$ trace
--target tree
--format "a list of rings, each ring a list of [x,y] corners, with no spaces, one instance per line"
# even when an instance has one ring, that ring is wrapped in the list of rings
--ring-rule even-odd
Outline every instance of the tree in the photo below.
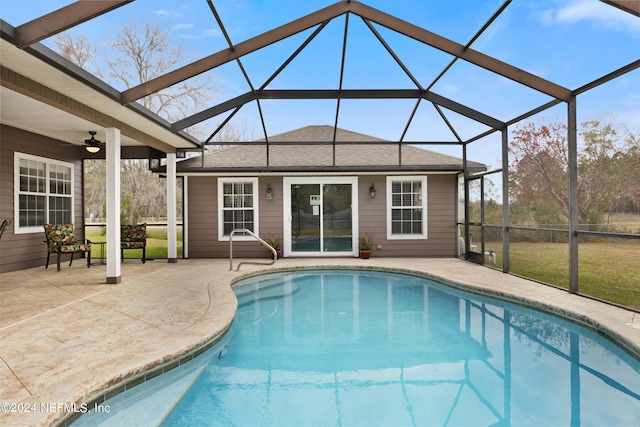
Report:
[[[182,46],[172,46],[168,39],[169,31],[164,30],[157,25],[146,23],[143,29],[138,23],[130,23],[122,28],[113,41],[108,42],[104,54],[104,67],[93,63],[97,49],[91,46],[87,37],[83,35],[73,38],[68,32],[57,35],[55,41],[61,55],[79,66],[91,71],[112,85],[123,85],[127,88],[137,85],[163,74],[184,60]],[[151,173],[147,168],[145,160],[124,160],[121,164],[121,178],[122,220],[131,223],[137,222],[141,216],[161,217],[166,214],[166,181]],[[213,92],[208,77],[198,77],[142,99],[141,102],[146,108],[172,122],[199,109]],[[104,182],[106,173],[105,162],[101,160],[87,160],[85,164],[85,209],[102,219],[106,199]]]
[[[558,204],[564,216],[568,218],[568,210],[567,151],[566,137],[567,129],[564,124],[556,124],[537,126],[530,122],[517,127],[511,140],[509,149],[510,159],[510,196],[520,202],[531,203],[543,200],[552,200]]]
[[[104,208],[106,205],[106,189],[105,185],[106,169],[106,162],[102,160],[87,159],[84,165],[84,178],[85,182],[84,191],[85,209],[90,214],[95,215],[96,219],[103,220],[104,212]]]
[[[173,45],[169,39],[169,30],[162,29],[158,24],[147,22],[143,25],[134,21],[124,25],[113,41],[107,43],[104,53],[107,73],[97,70],[96,74],[115,87],[123,85],[128,88],[147,82],[166,73],[185,60],[182,45]],[[203,106],[214,92],[207,73],[197,76],[156,93],[144,97],[139,102],[151,111],[172,122],[189,115]]]
[[[623,189],[615,203],[615,210],[622,212],[640,211],[640,130],[634,133],[630,130],[625,130],[625,145],[628,149],[619,155],[618,157],[621,164],[620,177]]]
[[[60,33],[55,37],[54,41],[58,48],[59,54],[84,69],[88,69],[90,67],[91,61],[96,55],[96,49],[92,47],[88,38],[84,35],[80,35],[75,39],[68,33]]]
[[[150,171],[148,169],[143,161],[133,160],[122,160],[121,186],[123,190],[122,199],[128,201],[125,209],[124,205],[121,213],[122,219],[130,223],[135,223],[139,222],[141,218],[162,217],[166,216],[166,180],[161,179]],[[180,200],[177,201],[178,208],[181,205]]]
[[[605,214],[614,211],[622,199],[631,201],[636,206],[640,206],[640,161],[638,155],[637,135],[628,131],[625,140],[619,137],[618,125],[609,117],[590,120],[582,124],[580,130],[580,147],[578,155],[578,217],[581,224],[592,224],[601,222]],[[509,147],[510,159],[510,196],[518,203],[527,205],[530,214],[536,214],[541,218],[550,218],[554,216],[552,207],[544,204],[551,202],[557,205],[565,219],[568,219],[568,184],[567,129],[564,124],[536,125],[532,123],[526,123],[516,128]]]

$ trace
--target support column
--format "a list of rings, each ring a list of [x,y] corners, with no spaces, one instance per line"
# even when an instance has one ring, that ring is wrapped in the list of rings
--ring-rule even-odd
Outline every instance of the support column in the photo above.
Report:
[[[576,233],[578,229],[578,177],[577,144],[577,130],[576,97],[572,96],[571,100],[568,103],[568,134],[567,138],[568,148],[568,156],[569,212],[569,293],[578,293],[578,237]]]
[[[168,263],[177,263],[177,220],[176,181],[176,153],[167,153],[167,161],[166,165],[167,175],[167,217]]]
[[[502,272],[509,272],[510,267],[509,250],[509,214],[510,210],[509,199],[509,165],[508,148],[509,148],[508,129],[506,126],[502,131],[502,197],[503,201],[502,208],[503,225],[502,223],[503,241],[503,255]]]
[[[120,213],[121,209],[120,186],[120,173],[121,147],[120,130],[115,128],[106,128],[106,216],[107,220],[106,231],[107,269],[107,275],[106,280],[107,284],[116,284],[121,282],[120,236]]]
[[[182,228],[183,240],[183,258],[189,258],[189,254],[188,250],[189,244],[188,235],[188,211],[189,205],[188,192],[188,176],[182,176],[182,192],[183,196],[182,217],[183,224]]]
[[[462,147],[463,168],[464,172],[464,215],[465,231],[464,235],[465,243],[465,260],[469,260],[470,245],[469,214],[470,214],[469,203],[470,192],[469,191],[469,174],[467,166],[467,154],[466,143]]]

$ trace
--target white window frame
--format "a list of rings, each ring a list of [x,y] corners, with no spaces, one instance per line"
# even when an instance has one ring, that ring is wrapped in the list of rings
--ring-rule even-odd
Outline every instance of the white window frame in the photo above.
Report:
[[[71,163],[33,155],[18,152],[14,152],[14,234],[19,234],[40,233],[44,232],[43,226],[50,221],[49,200],[50,196],[66,196],[54,193],[50,193],[50,166],[56,166],[66,167],[70,169],[70,193],[71,207],[70,211],[71,223],[73,223],[75,218],[75,165]],[[39,193],[21,191],[20,186],[20,160],[37,161],[45,164],[45,192]],[[20,226],[20,195],[37,195],[45,197],[45,223],[34,226]]]
[[[427,191],[427,176],[421,176],[398,175],[394,176],[386,176],[386,204],[387,226],[387,240],[425,240],[428,238]],[[393,181],[421,181],[422,185],[421,206],[414,206],[414,209],[418,207],[422,209],[422,233],[410,234],[397,234],[392,233],[392,185]]]
[[[236,177],[232,178],[226,177],[220,177],[218,180],[218,241],[229,241],[229,236],[224,234],[224,196],[223,192],[224,184],[232,183],[251,183],[253,186],[253,206],[254,228],[253,233],[259,236],[259,183],[257,177]],[[252,236],[239,234],[234,234],[233,240],[236,241],[256,241]]]

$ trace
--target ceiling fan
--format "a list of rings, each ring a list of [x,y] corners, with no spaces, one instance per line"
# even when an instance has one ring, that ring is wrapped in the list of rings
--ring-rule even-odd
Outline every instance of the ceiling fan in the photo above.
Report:
[[[101,142],[94,137],[97,132],[95,131],[89,131],[91,138],[84,141],[86,150],[91,153],[96,153],[100,150],[101,146]]]

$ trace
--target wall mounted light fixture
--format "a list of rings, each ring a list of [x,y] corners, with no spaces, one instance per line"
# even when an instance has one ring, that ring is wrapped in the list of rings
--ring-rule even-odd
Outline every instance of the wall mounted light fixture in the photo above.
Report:
[[[372,183],[369,190],[369,194],[372,199],[376,197],[376,190],[374,184]]]
[[[271,200],[273,196],[273,192],[271,186],[270,188],[270,184],[268,184],[268,185],[265,192],[265,196],[267,200]]]

